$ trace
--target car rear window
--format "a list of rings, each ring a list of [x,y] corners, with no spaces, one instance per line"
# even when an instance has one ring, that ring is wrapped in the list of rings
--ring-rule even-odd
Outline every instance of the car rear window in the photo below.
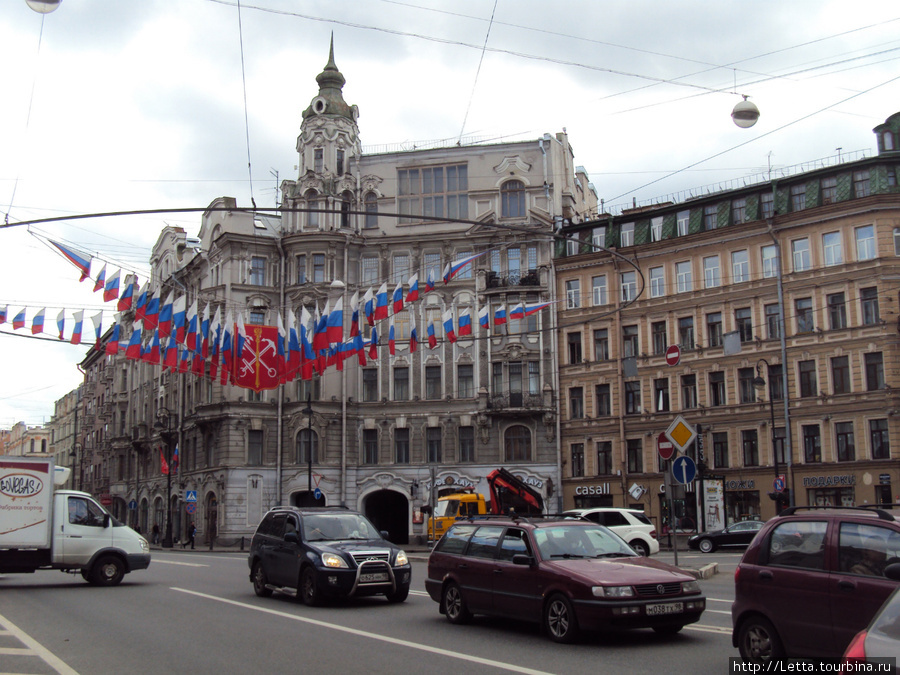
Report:
[[[634,512],[630,514],[643,524],[653,526],[653,524],[646,515],[639,512]]]
[[[827,525],[826,521],[789,521],[779,524],[772,530],[768,546],[768,556],[769,564],[781,566],[809,569],[824,569],[824,544]]]
[[[462,554],[465,550],[468,543],[469,539],[477,527],[473,525],[458,525],[451,527],[435,547],[436,551],[453,554]]]

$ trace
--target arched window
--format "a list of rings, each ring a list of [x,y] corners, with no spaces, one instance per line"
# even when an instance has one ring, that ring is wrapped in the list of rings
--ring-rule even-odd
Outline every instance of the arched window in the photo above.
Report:
[[[894,149],[894,141],[893,134],[890,130],[883,133],[883,151],[890,151]]]
[[[350,213],[352,202],[352,195],[348,190],[347,192],[342,193],[340,211],[341,209],[341,218],[340,227],[343,229],[348,229],[351,227],[350,222]]]
[[[319,228],[319,214],[315,209],[319,209],[319,204],[317,198],[317,193],[313,190],[308,190],[305,196],[306,202],[306,208],[311,210],[307,214],[307,227],[312,228]]]
[[[515,180],[505,182],[501,187],[501,216],[505,218],[519,218],[525,216],[525,194],[524,185],[521,181]]]
[[[377,196],[372,192],[368,192],[365,197],[365,214],[364,228],[378,228],[378,213]]]
[[[297,464],[306,464],[310,462],[310,437],[312,440],[312,463],[318,463],[318,443],[317,434],[309,429],[302,429],[298,435],[297,440]]]
[[[531,461],[531,433],[527,427],[520,425],[516,425],[507,429],[505,435],[505,461]]]

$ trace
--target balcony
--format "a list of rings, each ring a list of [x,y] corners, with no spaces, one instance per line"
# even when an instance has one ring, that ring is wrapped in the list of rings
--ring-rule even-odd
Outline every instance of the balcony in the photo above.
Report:
[[[538,394],[515,392],[508,392],[503,394],[489,395],[487,399],[487,411],[493,414],[516,415],[524,415],[541,414],[551,410],[551,406],[545,404],[543,395]]]
[[[522,287],[539,287],[541,284],[539,270],[530,270],[524,273],[516,272],[504,276],[492,271],[487,273],[486,282],[486,290],[515,288]]]

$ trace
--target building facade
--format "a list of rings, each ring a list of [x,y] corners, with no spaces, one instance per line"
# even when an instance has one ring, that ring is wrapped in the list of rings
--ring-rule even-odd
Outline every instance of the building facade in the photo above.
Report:
[[[233,198],[219,197],[205,211],[196,240],[177,227],[163,230],[152,252],[150,288],[158,298],[172,295],[213,314],[240,316],[247,327],[274,326],[342,304],[344,337],[350,335],[350,309],[354,296],[362,303],[367,289],[384,287],[408,299],[413,277],[418,276],[419,297],[374,324],[380,346],[310,379],[298,378],[267,390],[239,387],[212,376],[207,362],[199,375],[95,350],[85,361],[83,465],[79,476],[87,489],[109,495],[113,513],[146,531],[162,523],[170,501],[175,539],[194,520],[203,539],[236,540],[253,532],[266,509],[279,504],[344,505],[364,512],[397,543],[424,536],[423,508],[443,492],[469,488],[487,493],[486,475],[502,465],[529,482],[556,508],[560,500],[559,406],[554,307],[483,329],[478,324],[479,310],[494,316],[519,304],[554,303],[553,236],[563,219],[575,222],[595,218],[597,198],[563,133],[521,142],[451,146],[365,153],[360,142],[357,109],[343,100],[344,80],[331,53],[300,126],[298,178],[282,183],[282,205],[277,212],[239,208]],[[441,279],[448,263],[475,257],[446,283]],[[127,342],[134,315],[126,313],[120,319],[122,345]],[[459,335],[453,340],[442,325],[449,314]],[[373,328],[362,319],[363,340],[372,341]],[[466,336],[461,317],[470,316],[473,332]],[[431,349],[427,335],[434,326],[437,345]],[[411,350],[410,336],[415,326],[419,345]],[[251,369],[260,364],[241,361],[234,368]],[[393,355],[387,341],[391,327],[395,336]]]
[[[779,503],[854,505],[900,502],[900,453],[898,343],[898,282],[900,270],[900,189],[897,184],[900,113],[875,128],[878,155],[868,158],[821,163],[821,168],[790,172],[784,177],[688,200],[633,210],[566,227],[556,250],[557,295],[564,300],[558,317],[564,506],[637,506],[661,524],[668,509],[657,439],[679,415],[699,430],[699,441],[687,449],[704,471],[675,506],[676,524],[688,529],[774,515]],[[786,490],[777,504],[771,497],[778,476],[784,476]],[[697,498],[711,488],[721,493],[714,505]],[[677,345],[681,360],[669,348]]]

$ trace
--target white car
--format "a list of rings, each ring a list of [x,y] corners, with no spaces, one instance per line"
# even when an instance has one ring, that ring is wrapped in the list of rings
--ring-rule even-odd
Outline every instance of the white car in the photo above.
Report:
[[[566,516],[583,518],[607,527],[631,546],[639,555],[646,556],[656,554],[659,550],[656,528],[641,510],[610,507],[594,507],[594,508],[569,509],[562,514]]]

